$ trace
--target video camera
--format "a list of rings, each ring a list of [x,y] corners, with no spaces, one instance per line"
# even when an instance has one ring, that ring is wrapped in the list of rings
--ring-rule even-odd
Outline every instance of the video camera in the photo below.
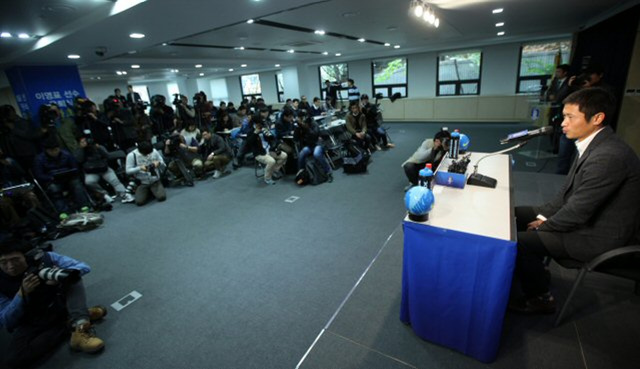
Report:
[[[175,97],[172,103],[172,104],[177,106],[182,104],[181,95],[177,93],[172,95]]]
[[[25,258],[29,267],[26,272],[36,275],[43,281],[54,281],[64,283],[72,283],[77,282],[80,278],[80,271],[75,269],[64,269],[52,267],[46,267],[44,264],[45,249],[41,247],[35,247],[35,248],[26,253]]]

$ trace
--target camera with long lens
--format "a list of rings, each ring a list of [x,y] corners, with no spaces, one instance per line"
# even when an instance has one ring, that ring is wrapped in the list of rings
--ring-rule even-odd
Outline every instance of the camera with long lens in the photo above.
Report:
[[[174,99],[172,103],[172,104],[178,106],[176,105],[181,105],[182,103],[180,94],[176,94],[178,93],[174,94],[173,93]]]
[[[77,282],[80,278],[80,271],[75,269],[65,269],[45,266],[44,262],[45,250],[41,247],[35,247],[35,248],[26,253],[25,256],[28,266],[26,273],[34,274],[44,281],[53,281],[63,283],[72,283]]]

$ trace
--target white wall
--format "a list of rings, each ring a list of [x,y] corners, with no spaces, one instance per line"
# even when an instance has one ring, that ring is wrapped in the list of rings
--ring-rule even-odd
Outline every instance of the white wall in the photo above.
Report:
[[[235,105],[239,105],[242,100],[242,93],[240,83],[240,79],[239,75],[235,76],[226,77],[226,81],[228,93],[228,100],[234,102]]]
[[[283,77],[284,91],[284,98],[285,100],[289,98],[293,99],[300,97],[300,84],[297,66],[293,66],[289,67],[282,68]],[[277,102],[277,98],[275,101]]]
[[[114,94],[114,88],[120,88],[122,94],[126,96],[128,82],[124,81],[112,81],[98,82],[90,81],[92,82],[83,81],[83,85],[87,96],[90,100],[99,105],[109,96]]]
[[[278,101],[277,98],[276,75],[277,71],[271,71],[267,72],[259,73],[260,83],[261,84],[262,96],[265,100],[265,102],[274,103]],[[237,101],[233,103],[238,103],[241,101]]]
[[[437,53],[433,52],[432,53],[412,54],[407,57],[408,75],[408,96],[411,98],[418,98],[435,97],[436,83],[436,73]]]
[[[366,94],[372,96],[371,59],[348,62],[348,70],[349,78],[354,80],[355,84],[358,88],[361,94]],[[347,98],[346,93],[344,98]]]
[[[508,44],[489,46],[482,48],[482,64],[481,87],[481,95],[485,96],[504,95],[515,95],[516,84],[518,71],[520,44]]]

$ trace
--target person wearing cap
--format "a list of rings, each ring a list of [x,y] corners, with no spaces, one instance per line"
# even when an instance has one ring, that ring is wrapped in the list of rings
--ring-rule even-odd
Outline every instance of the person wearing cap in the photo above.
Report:
[[[58,212],[62,213],[66,213],[72,210],[70,206],[64,198],[63,191],[66,189],[70,191],[77,209],[88,207],[90,203],[87,197],[85,189],[78,175],[78,165],[76,160],[71,153],[61,149],[56,137],[49,137],[43,144],[45,150],[35,158],[33,167],[34,177],[40,184],[51,198]]]
[[[413,186],[418,186],[419,171],[424,168],[427,163],[431,163],[434,171],[440,163],[448,149],[448,142],[451,136],[449,132],[445,130],[441,130],[435,134],[434,139],[425,139],[412,155],[412,156],[405,161],[402,166],[410,183],[405,189],[406,191]]]
[[[370,104],[368,95],[364,93],[361,97],[361,107],[367,123],[367,128],[374,141],[377,150],[381,149],[379,142],[382,143],[382,148],[395,148],[394,144],[389,142],[386,130],[380,125],[379,120],[381,117],[377,106]]]

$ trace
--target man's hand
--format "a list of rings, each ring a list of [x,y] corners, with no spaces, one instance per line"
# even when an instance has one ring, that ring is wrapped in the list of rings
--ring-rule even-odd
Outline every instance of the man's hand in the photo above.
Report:
[[[83,139],[79,141],[79,144],[80,148],[86,148],[88,145],[86,139]]]
[[[533,230],[537,230],[544,222],[543,220],[537,219],[537,220],[530,222],[527,226],[527,231]]]
[[[28,274],[23,280],[22,285],[22,287],[19,292],[18,292],[21,297],[24,297],[30,294],[34,291],[36,287],[40,285],[40,280],[36,275],[32,274]]]
[[[153,160],[152,165],[157,168],[160,166],[160,162],[158,161],[154,161]]]
[[[216,154],[212,153],[207,157],[207,161],[208,159],[209,161],[213,159],[215,155]]]
[[[437,139],[435,139],[434,142],[433,146],[433,150],[435,150],[439,149],[442,145],[442,144],[441,140]]]
[[[148,171],[148,167],[144,165],[141,165],[140,168],[141,171],[146,172]]]
[[[362,132],[357,132],[356,135],[359,139],[363,139],[364,137],[364,133]]]

